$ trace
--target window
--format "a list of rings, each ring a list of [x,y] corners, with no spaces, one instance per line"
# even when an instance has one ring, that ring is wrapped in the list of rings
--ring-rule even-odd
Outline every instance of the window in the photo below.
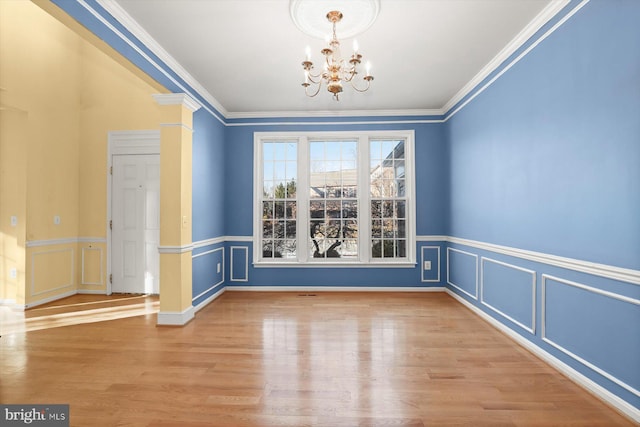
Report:
[[[413,163],[413,131],[383,132],[374,133],[354,132],[317,132],[304,134],[282,133],[254,133],[254,218],[254,264],[259,265],[365,265],[369,264],[406,265],[415,264],[415,221]]]

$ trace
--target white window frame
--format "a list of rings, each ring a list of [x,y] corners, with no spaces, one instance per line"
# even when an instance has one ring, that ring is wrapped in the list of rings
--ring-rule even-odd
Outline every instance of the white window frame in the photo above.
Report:
[[[253,266],[258,267],[382,267],[415,267],[416,261],[415,153],[415,132],[411,130],[399,130],[397,131],[341,131],[319,132],[254,132],[253,231]],[[309,141],[330,139],[351,140],[358,140],[358,247],[359,255],[357,260],[331,259],[324,258],[316,259],[309,256],[308,244],[309,224]],[[406,225],[406,258],[372,258],[371,253],[371,210],[369,158],[370,141],[377,139],[403,139],[405,143],[405,186],[407,204],[406,211],[407,216]],[[296,222],[297,248],[297,260],[285,259],[263,258],[261,238],[262,224],[263,157],[262,147],[263,142],[284,142],[287,141],[297,142],[298,188],[296,199],[298,205]]]

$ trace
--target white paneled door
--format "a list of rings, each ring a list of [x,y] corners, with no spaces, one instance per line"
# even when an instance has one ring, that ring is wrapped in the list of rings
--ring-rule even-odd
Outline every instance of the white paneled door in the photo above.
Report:
[[[112,293],[159,293],[159,254],[158,250],[160,231],[160,156],[156,154],[150,155],[113,155],[112,197]]]

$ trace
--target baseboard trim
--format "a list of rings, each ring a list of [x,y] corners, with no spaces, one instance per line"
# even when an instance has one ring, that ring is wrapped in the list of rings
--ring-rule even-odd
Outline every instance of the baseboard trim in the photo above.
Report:
[[[501,323],[462,297],[451,290],[447,288],[446,292],[451,296],[485,321],[503,333],[523,347],[593,395],[636,423],[640,423],[640,410],[622,399],[587,377],[520,335],[509,327]]]
[[[16,300],[14,299],[0,299],[0,306],[15,306],[16,302]]]
[[[77,289],[77,294],[94,294],[107,295],[107,291],[105,290],[99,290],[83,289],[79,289],[78,291]]]
[[[194,314],[204,308],[209,304],[219,297],[227,290],[224,286],[223,288],[219,290],[198,304],[194,307]]]
[[[157,325],[162,326],[182,326],[186,324],[194,318],[194,308],[195,307],[191,306],[181,312],[158,312],[157,321]]]
[[[246,291],[269,292],[447,292],[445,287],[362,287],[336,286],[256,286],[234,285],[227,285],[224,289],[231,291]]]
[[[24,310],[48,303],[54,301],[74,295],[79,292],[75,289],[64,293],[49,297],[22,305],[16,305],[14,306],[16,309],[24,311]]]

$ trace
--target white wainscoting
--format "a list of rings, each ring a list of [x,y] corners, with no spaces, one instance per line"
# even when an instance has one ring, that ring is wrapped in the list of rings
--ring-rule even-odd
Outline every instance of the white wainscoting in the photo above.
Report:
[[[492,258],[481,257],[480,270],[481,268],[480,279],[480,302],[487,307],[496,313],[512,322],[535,336],[536,322],[536,272],[532,270],[527,269],[511,264],[491,259]],[[484,297],[484,262],[489,262],[501,265],[510,268],[525,272],[531,275],[531,294],[532,298],[531,313],[531,325],[526,325],[517,320],[498,309],[487,302]]]

